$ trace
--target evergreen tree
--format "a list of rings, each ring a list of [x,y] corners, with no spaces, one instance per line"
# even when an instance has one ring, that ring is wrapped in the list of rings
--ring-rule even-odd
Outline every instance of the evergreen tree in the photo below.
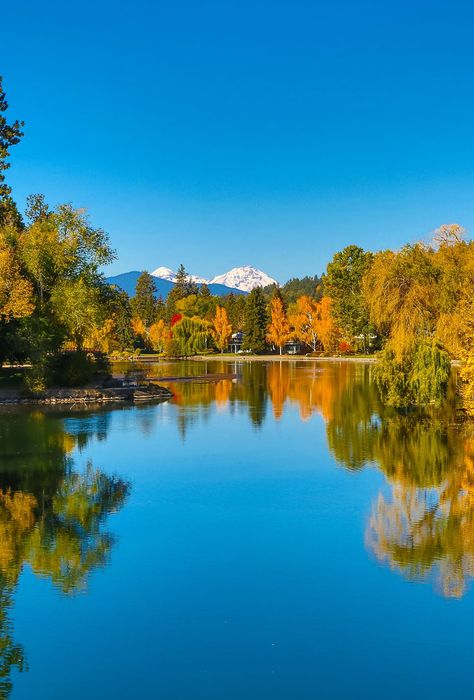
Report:
[[[10,148],[19,143],[23,135],[22,128],[25,124],[17,120],[9,124],[4,113],[8,108],[8,104],[5,93],[2,86],[2,78],[0,75],[0,200],[4,205],[4,200],[8,199],[12,189],[5,183],[5,177],[4,172],[11,166],[7,161],[10,154]],[[2,208],[0,208],[0,214],[2,214]]]
[[[264,294],[259,286],[252,290],[247,298],[243,330],[244,334],[242,349],[250,351],[254,353],[261,353],[265,350],[266,346],[267,310]]]
[[[156,317],[156,301],[155,303],[156,285],[154,279],[148,272],[144,271],[137,280],[135,295],[132,301],[132,310],[134,317],[139,318],[147,329],[153,323]]]

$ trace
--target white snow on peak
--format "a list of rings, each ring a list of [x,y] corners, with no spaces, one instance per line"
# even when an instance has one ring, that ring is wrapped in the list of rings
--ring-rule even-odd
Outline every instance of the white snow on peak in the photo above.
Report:
[[[222,284],[229,287],[238,289],[249,292],[256,287],[264,287],[273,284],[278,284],[277,281],[264,272],[250,265],[234,268],[226,273],[217,276],[210,280],[210,283]]]
[[[249,292],[256,287],[262,287],[274,284],[278,284],[276,280],[272,278],[264,272],[250,265],[246,265],[238,268],[234,268],[226,273],[217,276],[210,280],[194,275],[189,275],[190,279],[196,283],[217,284],[221,284],[228,287]],[[151,274],[155,277],[171,281],[176,283],[176,274],[172,269],[162,266],[154,270]]]
[[[152,276],[163,279],[173,282],[176,282],[176,273],[170,268],[164,266],[160,266],[155,270],[151,274]],[[198,276],[194,275],[189,275],[189,277],[193,282],[200,283],[207,283],[208,280]]]
[[[172,282],[176,282],[176,275],[174,271],[169,268],[162,266],[152,272],[151,275],[155,277],[168,280]]]

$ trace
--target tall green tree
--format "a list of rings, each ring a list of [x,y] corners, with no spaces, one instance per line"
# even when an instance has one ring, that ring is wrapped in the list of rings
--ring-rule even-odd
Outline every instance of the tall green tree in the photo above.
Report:
[[[250,292],[247,299],[245,313],[244,326],[243,330],[244,334],[242,349],[250,351],[254,353],[263,353],[266,347],[266,332],[268,323],[267,304],[261,287],[257,287]]]
[[[8,161],[11,147],[19,143],[23,135],[22,129],[25,123],[17,120],[9,121],[5,114],[8,108],[8,104],[3,86],[3,79],[0,75],[0,225],[7,223],[17,223],[11,219],[18,219],[19,215],[16,206],[10,196],[11,188],[7,184],[5,180],[5,171],[11,166]]]
[[[338,325],[349,342],[360,346],[366,351],[368,347],[369,337],[373,332],[373,328],[370,323],[367,305],[363,292],[362,281],[373,260],[373,254],[355,245],[350,245],[334,255],[333,260],[328,264],[324,282],[325,295],[329,296],[332,301],[332,312]]]
[[[149,328],[156,318],[156,303],[155,296],[157,291],[155,282],[153,278],[148,272],[144,271],[137,280],[135,295],[132,301],[132,312],[134,316],[142,321],[146,328]]]

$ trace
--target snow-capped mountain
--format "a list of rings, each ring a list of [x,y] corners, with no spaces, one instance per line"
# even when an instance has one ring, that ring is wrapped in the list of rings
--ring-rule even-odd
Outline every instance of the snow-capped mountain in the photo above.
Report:
[[[152,272],[151,275],[158,278],[167,280],[172,282],[176,282],[176,273],[171,269],[162,265]],[[199,283],[206,283],[209,281],[199,276],[189,275],[192,281]]]
[[[273,284],[279,284],[276,280],[272,278],[264,272],[250,265],[232,269],[226,273],[217,276],[210,280],[210,283],[222,284],[226,286],[249,292],[256,287],[264,287]]]
[[[191,279],[196,283],[219,284],[235,289],[239,289],[248,292],[257,287],[262,287],[278,283],[272,278],[264,272],[250,265],[237,268],[234,268],[226,273],[216,276],[211,281],[195,275],[190,275]],[[171,269],[162,265],[152,272],[152,276],[172,282],[176,282],[176,273]]]
[[[172,282],[176,282],[176,273],[169,268],[162,266],[151,272],[152,277],[153,276],[161,279],[165,279]]]

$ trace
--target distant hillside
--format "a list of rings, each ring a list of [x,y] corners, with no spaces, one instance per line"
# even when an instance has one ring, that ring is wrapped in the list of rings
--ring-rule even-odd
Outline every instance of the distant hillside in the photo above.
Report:
[[[117,286],[126,292],[130,297],[134,296],[137,281],[142,271],[131,271],[107,278],[108,283]],[[208,285],[211,294],[218,296],[224,296],[232,293],[236,295],[245,295],[248,293],[240,289],[230,288],[221,284],[213,283]],[[174,287],[174,283],[166,279],[155,277],[154,279],[157,290],[157,296],[166,299],[170,290]],[[198,287],[202,286],[198,284]]]

